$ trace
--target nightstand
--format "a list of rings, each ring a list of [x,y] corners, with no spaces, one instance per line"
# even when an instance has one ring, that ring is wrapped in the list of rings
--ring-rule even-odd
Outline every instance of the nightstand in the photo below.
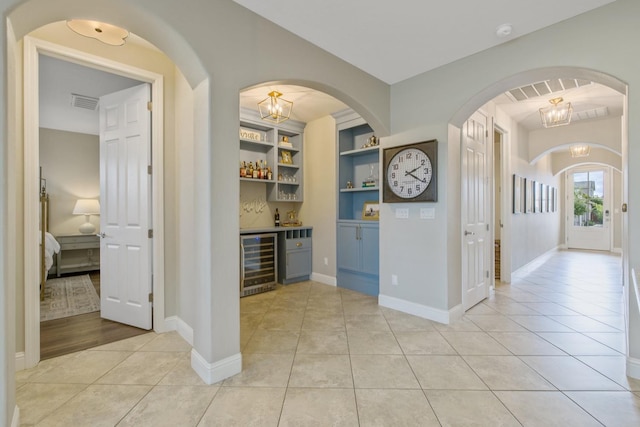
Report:
[[[65,273],[92,271],[100,269],[100,238],[94,234],[76,234],[72,235],[60,235],[55,237],[61,248],[56,257],[56,273],[58,278]]]

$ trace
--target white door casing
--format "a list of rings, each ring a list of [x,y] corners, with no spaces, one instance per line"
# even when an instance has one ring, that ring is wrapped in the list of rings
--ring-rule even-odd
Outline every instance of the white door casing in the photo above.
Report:
[[[612,232],[611,221],[611,171],[609,167],[595,167],[574,169],[567,171],[566,178],[567,209],[566,224],[566,243],[568,248],[574,249],[597,250],[609,251],[611,247]],[[577,203],[585,207],[585,195],[589,198],[593,198],[592,202],[586,204],[589,212],[579,215],[575,215],[574,206],[576,202],[576,189],[581,195],[582,203]],[[602,204],[598,206],[601,200]]]
[[[151,115],[148,109],[150,98],[150,87],[147,83],[100,97],[100,186],[101,214],[100,218],[101,234],[101,317],[145,329],[152,329],[150,296],[152,290],[151,240],[149,234],[151,219],[150,201],[151,191],[148,167],[151,163],[150,124]]]
[[[487,297],[492,280],[490,270],[490,240],[489,228],[491,199],[489,189],[489,180],[488,171],[490,150],[487,143],[487,117],[480,112],[476,112],[465,122],[462,128],[461,144],[462,198],[461,202],[462,210],[462,304],[465,311],[472,307]]]

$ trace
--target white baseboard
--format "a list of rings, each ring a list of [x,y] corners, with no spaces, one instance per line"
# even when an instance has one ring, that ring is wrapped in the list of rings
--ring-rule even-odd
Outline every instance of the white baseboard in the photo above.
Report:
[[[21,371],[25,369],[25,353],[23,352],[19,352],[15,354],[15,370],[16,372]]]
[[[640,359],[629,357],[627,355],[626,362],[626,375],[632,378],[639,379],[640,379]]]
[[[20,425],[20,410],[18,406],[19,405],[15,405],[14,411],[11,424],[11,427],[19,427]]]
[[[535,258],[526,264],[522,266],[516,270],[512,272],[512,278],[520,274],[527,274],[531,272],[537,268],[558,252],[559,250],[566,249],[566,245],[560,245],[551,249]]]
[[[461,305],[456,306],[447,311],[438,309],[389,296],[383,295],[378,295],[378,301],[379,305],[430,320],[445,324],[449,324],[462,318],[464,312]]]
[[[310,280],[316,281],[325,284],[333,286],[337,286],[337,281],[336,277],[326,275],[318,273],[313,272],[310,277]]]
[[[239,353],[221,360],[214,363],[209,363],[194,349],[191,350],[191,366],[204,382],[209,385],[214,384],[241,372],[242,368],[242,355]]]
[[[165,319],[165,325],[167,331],[175,331],[188,343],[193,347],[193,329],[185,322],[181,318],[177,316],[171,316]]]

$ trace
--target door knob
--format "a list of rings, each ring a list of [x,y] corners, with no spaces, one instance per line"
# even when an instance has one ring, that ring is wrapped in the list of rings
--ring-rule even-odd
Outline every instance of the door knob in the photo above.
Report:
[[[107,235],[103,232],[97,234],[95,235],[101,238],[105,238],[106,236]]]
[[[465,230],[464,233],[465,236],[472,235],[476,235],[474,234],[476,233]]]

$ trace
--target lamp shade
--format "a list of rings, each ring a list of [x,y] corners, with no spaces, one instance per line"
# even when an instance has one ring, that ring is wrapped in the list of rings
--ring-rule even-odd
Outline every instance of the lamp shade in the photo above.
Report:
[[[76,203],[72,213],[75,215],[100,215],[100,205],[98,200],[92,199],[78,199]]]

